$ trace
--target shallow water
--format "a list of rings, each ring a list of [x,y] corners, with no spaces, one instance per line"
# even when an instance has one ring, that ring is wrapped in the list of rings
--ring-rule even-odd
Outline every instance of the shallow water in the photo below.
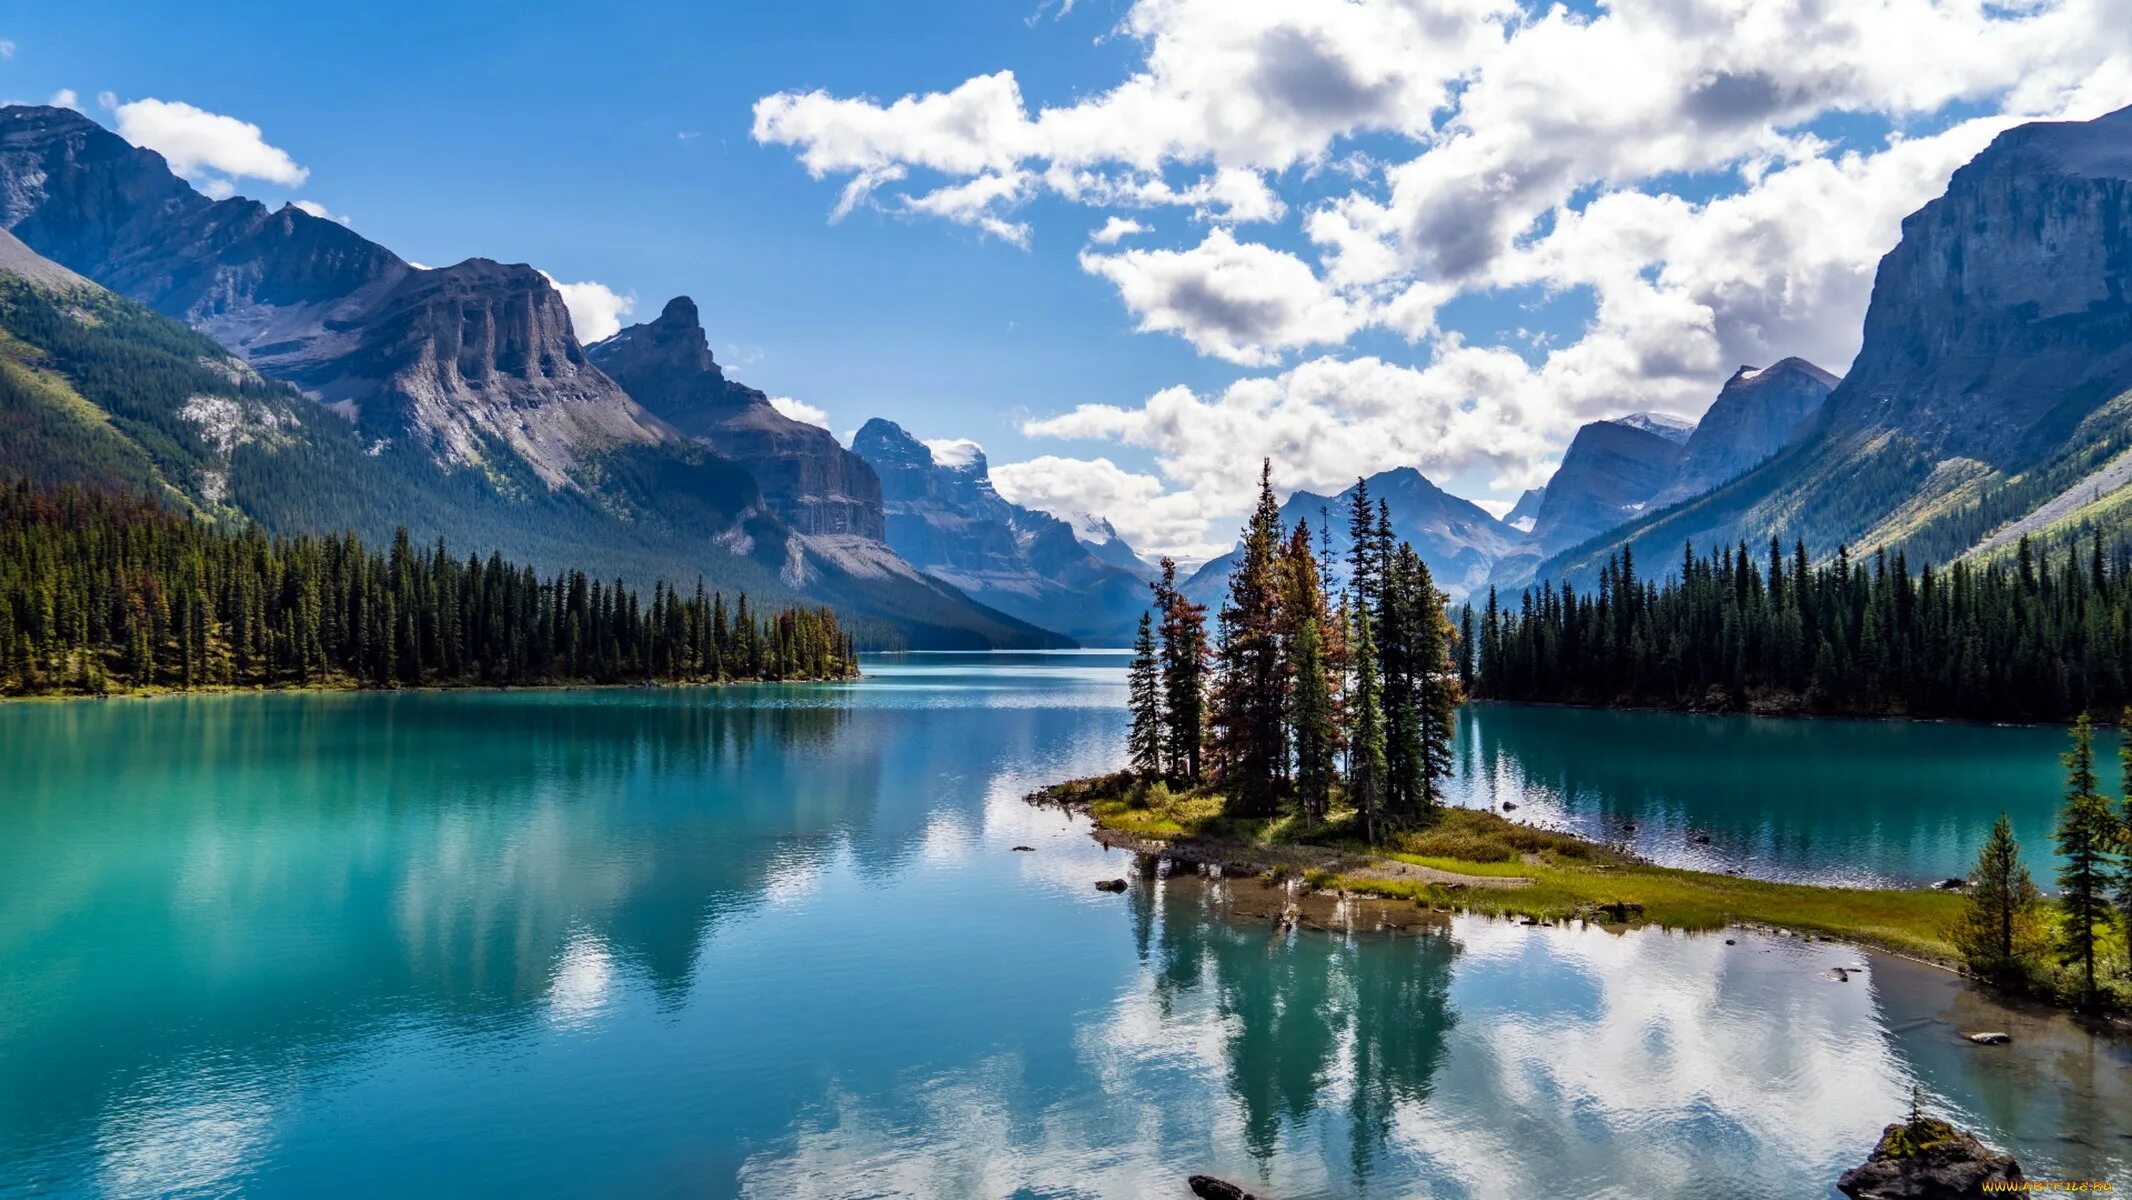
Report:
[[[1033,786],[1114,763],[1123,725],[1121,659],[1094,654],[881,659],[860,685],[699,690],[226,697],[0,706],[0,1195],[1182,1196],[1182,1175],[1208,1169],[1275,1196],[1820,1196],[1922,1085],[1929,1105],[2014,1148],[2033,1175],[2129,1177],[2132,1053],[2052,1015],[2009,1013],[1937,972],[1875,957],[1847,984],[1821,977],[1859,952],[1789,939],[1540,928],[1462,918],[1406,931],[1272,935],[1242,881],[1146,883],[1113,897],[1089,884],[1127,871],[1070,819],[1020,802]],[[1673,811],[1723,844],[1812,871],[1943,869],[1933,854],[1965,854],[1944,795],[1905,829],[1895,809],[1855,823],[1800,806],[1719,822],[1657,738],[1637,751],[1649,772],[1593,772],[1595,751],[1545,756],[1580,713],[1511,730],[1510,709],[1482,708],[1466,754],[1552,819],[1628,811],[1654,829]],[[2015,1046],[1980,1050],[1957,1035],[1986,1025],[2015,1032]]]

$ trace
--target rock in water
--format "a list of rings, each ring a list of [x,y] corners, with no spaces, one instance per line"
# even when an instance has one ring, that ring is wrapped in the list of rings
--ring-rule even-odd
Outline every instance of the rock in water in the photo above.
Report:
[[[1254,1195],[1227,1181],[1207,1175],[1194,1175],[1189,1177],[1188,1184],[1194,1195],[1204,1200],[1258,1200]]]
[[[2012,1040],[2009,1034],[2001,1031],[1986,1031],[1973,1033],[1967,1035],[1969,1041],[1979,1045],[2002,1045],[2009,1044]]]
[[[1985,1183],[2019,1183],[2025,1178],[2013,1157],[1992,1151],[1972,1135],[1934,1117],[1889,1124],[1867,1162],[1843,1174],[1838,1183],[1839,1190],[1855,1200],[1964,1200],[1986,1196]]]
[[[1100,891],[1113,893],[1124,892],[1127,888],[1127,880],[1117,879],[1097,881],[1094,886]]]

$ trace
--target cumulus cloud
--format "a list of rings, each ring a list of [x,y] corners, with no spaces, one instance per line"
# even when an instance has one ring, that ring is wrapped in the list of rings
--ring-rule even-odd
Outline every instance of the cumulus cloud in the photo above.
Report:
[[[1088,240],[1094,245],[1114,245],[1125,237],[1151,232],[1150,227],[1136,220],[1113,215],[1107,219],[1101,227],[1090,233]]]
[[[959,469],[970,466],[984,456],[980,444],[967,438],[949,438],[945,439],[926,439],[923,443],[928,449],[934,463],[940,466]]]
[[[50,106],[73,109],[79,109],[79,96],[73,89],[61,88],[52,93],[47,102]]]
[[[826,429],[830,427],[828,414],[822,409],[787,396],[771,397],[769,402],[775,410],[792,420]]]
[[[636,300],[635,294],[621,294],[604,284],[593,281],[568,283],[542,270],[543,275],[560,294],[570,314],[573,330],[580,341],[587,344],[609,337],[620,330],[622,320],[634,311]]]
[[[1131,52],[1122,73],[1081,83],[1066,101],[1034,103],[1004,69],[890,101],[823,91],[778,93],[757,103],[753,135],[842,189],[838,213],[857,203],[972,225],[1024,246],[1041,235],[1042,195],[1104,213],[1075,261],[1114,291],[1139,330],[1180,337],[1204,354],[1273,373],[1206,393],[1161,388],[1140,402],[1090,406],[1030,423],[1037,433],[1149,447],[1164,497],[1207,489],[1198,507],[1223,519],[1250,482],[1234,462],[1272,452],[1291,486],[1325,486],[1381,466],[1410,465],[1487,480],[1494,501],[1542,478],[1579,422],[1645,408],[1700,413],[1733,368],[1797,353],[1841,372],[1855,353],[1874,268],[1910,213],[1995,134],[2023,120],[2089,118],[2132,102],[2132,8],[2118,0],[1858,0],[1840,5],[1759,0],[1614,0],[1592,12],[1524,0],[1362,0],[1306,6],[1265,0],[1133,0],[1112,35]],[[1513,293],[1580,314],[1513,331],[1460,327],[1458,301]],[[1353,338],[1374,329],[1409,338],[1417,366],[1354,357]],[[1198,225],[1164,241],[1132,215],[1162,208],[1187,211]],[[1403,395],[1410,423],[1373,414],[1368,395]],[[1097,480],[1100,469],[1055,461],[1049,475]],[[1363,394],[1344,398],[1314,385],[1337,376]],[[1350,455],[1338,478],[1325,477],[1329,460]]]
[[[1187,250],[1133,249],[1109,255],[1086,251],[1079,258],[1084,269],[1111,281],[1143,330],[1177,333],[1203,353],[1249,365],[1270,365],[1288,348],[1339,343],[1371,320],[1369,308],[1327,286],[1304,260],[1257,243],[1240,243],[1226,229],[1214,229],[1197,246]]]
[[[160,153],[174,172],[205,183],[203,190],[212,196],[233,194],[235,181],[248,178],[292,188],[305,184],[310,173],[283,150],[266,142],[259,126],[234,117],[209,112],[187,103],[150,98],[121,102],[108,91],[98,98],[114,115],[118,133],[128,141]]]
[[[1126,471],[1107,458],[1083,459],[1045,455],[1026,461],[992,466],[990,473],[996,489],[1008,501],[1078,523],[1085,514],[1104,514],[1127,544],[1142,552],[1152,547],[1157,555],[1165,553],[1192,565],[1226,551],[1229,540],[1208,538],[1222,531],[1212,530],[1204,498],[1191,491],[1168,491],[1163,480],[1155,475]]]

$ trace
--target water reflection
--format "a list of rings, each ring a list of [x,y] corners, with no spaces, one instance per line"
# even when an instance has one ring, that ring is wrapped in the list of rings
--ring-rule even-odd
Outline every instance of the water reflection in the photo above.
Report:
[[[1953,723],[1760,718],[1491,704],[1462,709],[1452,793],[1456,802],[1485,807],[1514,802],[1517,818],[1565,827],[1601,840],[1630,842],[1638,852],[1667,865],[1848,886],[1913,886],[1966,872],[1994,818],[2006,810],[2029,855],[2046,875],[2052,825],[2061,794],[2062,729]]]
[[[2123,1170],[2127,1057],[2049,1017],[2009,1016],[1937,976],[1896,976],[1881,962],[1849,985],[1817,978],[1856,953],[1818,944],[1539,929],[1404,911],[1388,935],[1351,907],[1316,929],[1274,936],[1260,883],[1173,880],[1100,896],[1089,882],[1129,872],[1066,817],[1021,803],[1031,786],[1113,763],[1123,725],[1117,662],[1035,657],[893,662],[859,688],[218,699],[0,710],[0,1194],[331,1194],[1127,1196],[1173,1193],[1183,1173],[1208,1169],[1288,1199],[1373,1195],[1815,1195],[1922,1082],[1937,1102],[2062,1175]],[[1469,733],[1470,754],[1571,796],[1608,783],[1579,758],[1524,746],[1503,726]],[[1959,1027],[2020,1021],[2015,1055],[1979,1056]]]

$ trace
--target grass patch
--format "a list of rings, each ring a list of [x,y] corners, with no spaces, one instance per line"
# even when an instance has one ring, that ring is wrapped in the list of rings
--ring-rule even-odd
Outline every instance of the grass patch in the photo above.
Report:
[[[1397,832],[1381,847],[1366,846],[1352,812],[1336,808],[1326,821],[1308,825],[1295,818],[1241,819],[1226,816],[1222,794],[1205,788],[1178,791],[1116,775],[1058,785],[1031,798],[1082,809],[1102,828],[1152,840],[1223,842],[1249,849],[1322,850],[1322,867],[1300,869],[1309,884],[1495,915],[1551,920],[1640,911],[1642,920],[1685,930],[1711,930],[1745,922],[1850,939],[1924,957],[1951,961],[1957,954],[1946,933],[1964,904],[1959,894],[1929,890],[1867,890],[1780,883],[1649,865],[1619,850],[1568,834],[1521,825],[1491,811],[1451,807],[1428,827]],[[1352,868],[1357,859],[1402,862],[1463,876],[1530,880],[1518,887],[1457,887],[1416,879],[1387,878]]]

